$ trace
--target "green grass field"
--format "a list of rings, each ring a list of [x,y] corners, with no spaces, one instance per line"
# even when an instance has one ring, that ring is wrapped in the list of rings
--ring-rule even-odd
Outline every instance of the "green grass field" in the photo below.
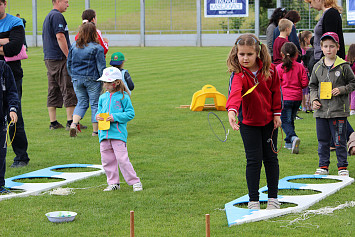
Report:
[[[66,186],[71,188],[94,187],[89,189],[75,190],[75,194],[64,196],[52,196],[48,194],[5,200],[0,202],[0,221],[2,228],[0,236],[129,236],[129,218],[131,209],[135,211],[135,236],[205,236],[205,214],[211,214],[211,236],[354,236],[355,208],[337,210],[333,215],[320,215],[301,222],[299,228],[284,228],[285,220],[293,220],[301,215],[294,214],[268,220],[228,228],[224,209],[224,204],[246,194],[247,188],[245,177],[245,156],[243,146],[239,132],[231,132],[226,143],[219,142],[210,131],[207,119],[208,111],[196,112],[176,107],[190,104],[193,93],[199,90],[206,84],[211,84],[226,96],[229,76],[225,63],[230,47],[155,47],[145,48],[126,48],[110,48],[107,61],[113,52],[120,51],[125,54],[127,61],[125,66],[131,74],[136,87],[132,93],[132,101],[136,114],[134,119],[128,123],[128,149],[131,161],[143,184],[144,191],[136,193],[122,180],[121,190],[112,192],[102,192],[106,182],[105,174],[73,183]],[[10,168],[14,154],[11,147],[8,149],[6,178],[55,165],[75,163],[101,164],[98,138],[91,136],[91,129],[82,132],[75,138],[71,138],[66,130],[50,131],[46,105],[47,85],[46,71],[41,48],[29,48],[29,59],[23,61],[24,76],[22,105],[29,145],[28,151],[31,161],[27,167],[15,169]],[[293,155],[283,148],[279,154],[280,177],[303,174],[313,174],[318,164],[315,120],[312,115],[301,112],[300,116],[304,120],[296,120],[296,131],[301,139],[300,154]],[[334,206],[354,200],[355,185],[350,185],[316,204],[309,209],[317,209],[327,206]],[[62,224],[55,224],[48,221],[44,213],[58,210],[69,210],[79,213],[74,222]],[[330,174],[337,174],[335,153],[331,154]],[[351,177],[355,174],[354,157],[349,157],[349,169]],[[65,123],[65,110],[60,108],[57,112],[59,122]],[[224,121],[228,127],[226,112],[216,112]],[[90,126],[90,110],[82,123]],[[264,170],[261,179],[261,187],[266,185]],[[355,117],[350,117],[350,122],[355,125]]]

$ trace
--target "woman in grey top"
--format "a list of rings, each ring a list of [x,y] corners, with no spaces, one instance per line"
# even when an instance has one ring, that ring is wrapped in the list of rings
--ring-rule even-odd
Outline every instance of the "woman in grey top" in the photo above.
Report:
[[[269,52],[272,58],[273,52],[273,36],[274,30],[278,25],[279,20],[283,18],[286,15],[287,11],[285,8],[276,8],[273,13],[270,19],[269,24],[266,31],[267,45]]]

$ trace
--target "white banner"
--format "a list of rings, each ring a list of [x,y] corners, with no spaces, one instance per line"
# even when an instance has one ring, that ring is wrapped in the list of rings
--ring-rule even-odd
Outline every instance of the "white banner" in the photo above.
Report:
[[[207,17],[248,17],[248,9],[249,7],[248,0],[205,0],[204,3],[204,16]]]

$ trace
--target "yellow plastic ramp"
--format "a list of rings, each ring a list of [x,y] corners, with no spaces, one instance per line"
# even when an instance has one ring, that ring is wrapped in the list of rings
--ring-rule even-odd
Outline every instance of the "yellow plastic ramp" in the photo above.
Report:
[[[204,109],[205,103],[206,98],[213,98],[215,108],[220,111],[225,111],[226,109],[226,103],[227,99],[224,95],[217,91],[215,87],[211,85],[204,85],[202,89],[194,93],[190,107],[190,110],[195,111],[201,111]]]

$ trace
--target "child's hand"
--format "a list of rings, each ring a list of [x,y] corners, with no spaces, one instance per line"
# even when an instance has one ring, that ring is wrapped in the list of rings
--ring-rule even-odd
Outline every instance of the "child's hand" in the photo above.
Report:
[[[99,121],[103,121],[105,119],[103,118],[98,114],[97,116],[96,114],[96,120]]]
[[[14,112],[10,112],[10,115],[9,113],[11,120],[12,121],[15,123],[17,122],[18,118],[16,113]]]
[[[336,96],[340,95],[340,91],[339,88],[334,88],[334,90],[333,88],[331,92],[333,96]]]
[[[281,127],[282,122],[281,121],[280,116],[274,116],[273,120],[274,124],[274,128],[278,128]]]
[[[235,130],[238,131],[240,126],[236,123],[236,115],[234,111],[229,111],[228,114],[229,121],[230,125],[234,131]]]
[[[355,147],[352,147],[350,150],[350,155],[355,155]]]
[[[312,104],[313,105],[313,109],[316,110],[320,108],[321,107],[321,103],[319,101],[315,100],[314,100]]]
[[[114,119],[112,115],[109,115],[106,120],[107,121],[114,122]]]

